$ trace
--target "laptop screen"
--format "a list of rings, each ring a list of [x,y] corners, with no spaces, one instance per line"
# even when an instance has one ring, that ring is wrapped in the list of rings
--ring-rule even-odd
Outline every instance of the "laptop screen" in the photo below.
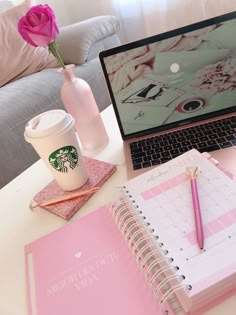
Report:
[[[179,29],[144,39],[107,50],[100,53],[100,59],[114,107],[123,139],[127,139],[131,137],[168,129],[235,111],[236,97],[236,11],[225,15],[190,25]]]

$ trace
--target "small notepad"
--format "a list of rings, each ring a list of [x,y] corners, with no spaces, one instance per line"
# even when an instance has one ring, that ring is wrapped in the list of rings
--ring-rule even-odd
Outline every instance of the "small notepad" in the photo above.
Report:
[[[112,164],[87,157],[83,157],[88,174],[89,177],[87,182],[83,186],[77,190],[72,191],[74,192],[90,189],[97,186],[101,187],[111,176],[116,170],[116,166]],[[83,197],[61,202],[56,204],[45,206],[43,208],[57,215],[66,220],[69,220],[87,201],[93,194],[88,194]],[[40,204],[54,198],[65,196],[72,192],[67,192],[61,189],[55,180],[54,180],[45,187],[33,197],[33,201]]]

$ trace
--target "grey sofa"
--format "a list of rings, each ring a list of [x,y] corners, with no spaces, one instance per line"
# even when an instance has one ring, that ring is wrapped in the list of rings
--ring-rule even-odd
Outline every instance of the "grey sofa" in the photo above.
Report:
[[[33,117],[44,111],[60,108],[65,109],[60,97],[60,90],[63,83],[63,77],[58,72],[58,68],[50,68],[24,77],[0,87],[0,170],[0,188],[1,188],[35,162],[39,159],[33,148],[25,140],[23,135],[25,124]],[[119,23],[116,17],[112,16],[99,16],[61,28],[58,40],[61,54],[66,64],[76,64],[75,71],[76,76],[82,78],[88,82],[92,89],[100,111],[107,107],[110,103],[110,100],[98,57],[99,51],[119,44],[120,40],[116,33],[119,28]]]

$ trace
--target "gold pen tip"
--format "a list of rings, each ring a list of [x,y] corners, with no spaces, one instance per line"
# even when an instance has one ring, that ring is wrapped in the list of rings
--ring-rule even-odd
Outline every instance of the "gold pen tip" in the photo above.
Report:
[[[186,167],[186,170],[191,179],[192,179],[196,178],[198,169],[198,166],[194,167]]]

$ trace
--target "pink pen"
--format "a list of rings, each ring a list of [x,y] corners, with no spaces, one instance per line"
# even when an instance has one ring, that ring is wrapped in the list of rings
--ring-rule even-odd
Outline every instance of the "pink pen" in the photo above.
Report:
[[[196,230],[196,234],[198,243],[200,249],[203,249],[204,245],[204,238],[202,222],[200,206],[199,201],[197,186],[197,184],[196,180],[198,167],[197,167],[193,170],[192,170],[189,168],[187,168],[189,173],[191,186],[192,197],[194,213]]]

